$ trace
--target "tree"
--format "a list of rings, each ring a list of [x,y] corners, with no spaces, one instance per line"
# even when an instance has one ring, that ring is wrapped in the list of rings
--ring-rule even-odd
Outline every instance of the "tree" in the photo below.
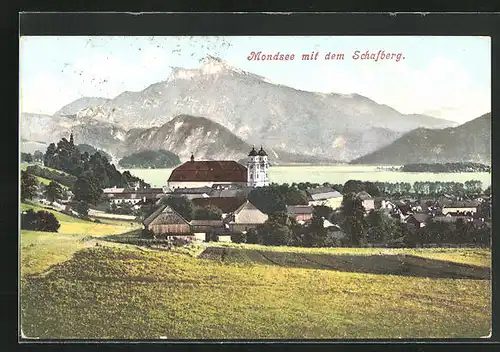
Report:
[[[257,227],[257,231],[264,245],[287,245],[291,236],[291,232],[289,228],[277,222],[267,220],[264,224],[262,224]]]
[[[313,206],[313,216],[320,218],[324,218],[325,219],[330,220],[333,213],[333,209],[330,207],[323,205],[316,205],[318,206]]]
[[[214,206],[208,206],[206,207],[196,207],[194,211],[194,215],[193,218],[197,220],[221,220],[222,218],[222,211],[218,208]]]
[[[29,163],[33,162],[33,156],[29,153],[25,153],[21,152],[21,162],[25,162]]]
[[[100,198],[102,194],[102,190],[99,185],[97,180],[92,176],[88,175],[84,175],[79,177],[74,184],[72,191],[74,195],[74,200],[79,201],[83,201],[92,204],[96,204]]]
[[[370,243],[377,243],[384,244],[391,240],[398,238],[400,234],[394,220],[382,212],[378,210],[371,210],[366,219],[367,231],[367,241]]]
[[[280,224],[281,225],[291,228],[296,227],[297,223],[296,219],[292,216],[289,215],[285,212],[278,212],[270,214],[268,220],[271,222],[275,222]]]
[[[32,209],[28,209],[21,217],[21,229],[40,231],[51,232],[57,232],[60,226],[60,224],[55,215],[49,212],[43,211],[39,211],[35,213]]]
[[[270,186],[254,188],[249,194],[248,197],[249,202],[250,202],[261,211],[268,214],[285,211],[286,203],[284,198],[277,187],[271,184]]]
[[[489,196],[491,195],[491,186],[488,186],[484,191],[484,195]]]
[[[343,226],[344,230],[350,236],[350,240],[351,244],[356,246],[361,245],[364,241],[365,218],[364,220],[365,209],[360,198],[356,197],[354,193],[350,193],[345,195],[344,195],[342,203],[342,211],[344,214],[345,218]]]
[[[26,199],[31,199],[35,196],[37,189],[38,182],[37,181],[35,177],[31,174],[25,171],[21,171],[21,201],[24,201]]]
[[[38,213],[37,211],[38,217],[38,222],[37,229],[38,231],[53,232],[57,232],[60,226],[60,224],[55,215],[49,212],[45,211],[39,211]]]
[[[51,202],[53,202],[57,200],[62,198],[63,190],[61,186],[57,183],[53,181],[52,181],[47,185],[45,186],[44,193],[46,198]]]
[[[57,150],[55,143],[51,143],[47,148],[46,152],[44,155],[44,164],[45,166],[54,168],[55,164],[55,158],[56,148]]]
[[[75,210],[81,217],[86,218],[88,217],[89,205],[89,204],[83,201],[80,201],[76,204],[75,209]]]
[[[302,244],[307,247],[321,247],[325,245],[326,238],[327,234],[327,230],[324,226],[324,217],[313,216],[311,223],[307,228],[305,232],[302,237]]]
[[[349,180],[344,184],[343,189],[344,193],[346,194],[350,193],[354,193],[356,194],[360,192],[365,190],[365,187],[363,182],[358,180]]]
[[[41,151],[37,150],[36,150],[33,155],[33,160],[36,162],[43,162],[44,156],[44,155]]]
[[[168,197],[162,198],[162,204],[165,204],[169,206],[174,210],[179,213],[182,217],[188,221],[190,221],[193,219],[194,211],[194,205],[190,200],[185,197],[174,197],[170,196]]]
[[[36,230],[37,226],[37,222],[38,218],[36,213],[32,209],[28,209],[26,212],[21,215],[21,228],[27,230],[32,230],[32,231]]]

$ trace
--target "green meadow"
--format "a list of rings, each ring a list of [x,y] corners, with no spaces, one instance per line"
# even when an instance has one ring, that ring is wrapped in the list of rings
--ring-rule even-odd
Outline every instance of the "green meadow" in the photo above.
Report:
[[[208,243],[167,251],[127,244],[127,239],[137,235],[140,224],[104,219],[99,224],[54,212],[62,225],[57,234],[21,230],[21,323],[23,335],[27,338],[89,339],[310,339],[379,338],[456,338],[485,336],[489,334],[491,322],[491,281],[486,278],[451,278],[451,276],[489,271],[491,259],[490,251],[482,249],[426,249],[324,248],[320,249]],[[394,270],[393,274],[371,273],[366,260],[376,261],[377,257],[388,262],[396,257],[410,272]],[[413,268],[421,266],[430,272],[442,265],[441,277],[425,277],[417,270],[411,275]],[[22,209],[35,206],[23,203]],[[340,261],[346,265],[334,269]]]

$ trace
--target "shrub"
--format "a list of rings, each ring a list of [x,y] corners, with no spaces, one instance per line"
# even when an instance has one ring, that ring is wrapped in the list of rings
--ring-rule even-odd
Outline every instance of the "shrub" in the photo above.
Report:
[[[22,214],[21,221],[21,229],[40,231],[49,232],[57,232],[60,226],[60,224],[55,215],[49,212],[43,211],[39,211],[35,213],[31,208],[24,214]]]

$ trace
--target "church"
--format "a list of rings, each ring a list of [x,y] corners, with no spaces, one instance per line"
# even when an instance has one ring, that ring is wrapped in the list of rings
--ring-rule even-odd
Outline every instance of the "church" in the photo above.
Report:
[[[173,170],[168,180],[167,186],[172,190],[179,188],[191,188],[212,187],[215,185],[236,185],[242,187],[260,187],[269,185],[268,173],[269,169],[268,155],[261,147],[258,152],[253,146],[248,155],[246,167],[237,162],[225,160],[221,161],[196,161],[192,154],[190,160],[184,163]]]

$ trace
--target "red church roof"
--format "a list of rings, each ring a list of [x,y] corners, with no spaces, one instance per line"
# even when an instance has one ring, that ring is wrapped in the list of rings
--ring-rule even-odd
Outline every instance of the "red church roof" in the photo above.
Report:
[[[174,181],[193,182],[213,181],[214,182],[247,182],[247,168],[244,166],[234,161],[188,161],[174,169],[168,180],[170,182]]]

